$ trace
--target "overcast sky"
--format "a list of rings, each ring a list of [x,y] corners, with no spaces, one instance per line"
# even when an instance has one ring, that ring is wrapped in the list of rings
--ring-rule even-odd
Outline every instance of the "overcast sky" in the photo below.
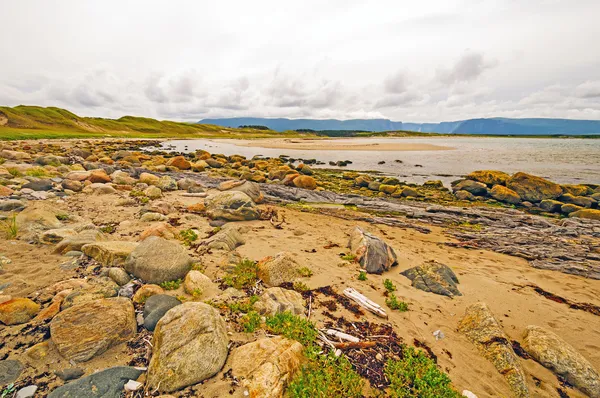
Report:
[[[383,117],[398,121],[433,122],[479,117],[558,117],[600,120],[600,0],[489,0],[265,1],[101,0],[2,0],[0,8],[0,105],[23,104],[64,107],[84,116],[120,117],[127,114],[177,120],[195,121],[207,117],[256,116],[260,117],[363,118]]]

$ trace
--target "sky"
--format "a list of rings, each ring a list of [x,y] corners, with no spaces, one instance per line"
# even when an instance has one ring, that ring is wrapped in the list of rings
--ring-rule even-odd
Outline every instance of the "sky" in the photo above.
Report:
[[[2,0],[0,31],[0,105],[14,106],[19,104],[63,107],[83,116],[117,117],[132,115],[193,122],[203,118],[240,116],[306,118],[384,118],[407,122],[439,122],[484,117],[544,117],[600,120],[600,0],[496,0],[260,1],[111,0],[93,1],[68,0]]]

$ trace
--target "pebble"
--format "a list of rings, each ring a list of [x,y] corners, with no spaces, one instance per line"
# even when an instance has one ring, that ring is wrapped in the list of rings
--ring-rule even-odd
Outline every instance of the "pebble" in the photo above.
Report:
[[[77,379],[81,377],[84,373],[83,369],[79,368],[68,368],[63,370],[55,372],[55,375],[64,381],[67,381]]]
[[[20,389],[15,396],[15,398],[28,398],[33,397],[35,393],[38,388],[36,385],[30,385]]]

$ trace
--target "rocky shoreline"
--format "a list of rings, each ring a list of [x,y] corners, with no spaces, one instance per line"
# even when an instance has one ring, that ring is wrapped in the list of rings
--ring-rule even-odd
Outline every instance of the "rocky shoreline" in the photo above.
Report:
[[[16,142],[0,144],[0,392],[17,396],[90,397],[100,391],[106,397],[183,396],[313,396],[339,390],[346,396],[461,396],[565,396],[600,396],[600,354],[593,347],[600,324],[600,281],[600,187],[592,184],[561,185],[520,172],[511,176],[499,171],[476,171],[446,188],[438,180],[415,186],[387,176],[319,169],[284,157],[248,159],[199,151],[188,155],[141,149],[157,143],[142,140],[74,141]],[[415,358],[446,381],[422,386],[403,370]],[[348,374],[349,380],[319,376],[317,369],[330,369],[334,374]],[[508,315],[500,304],[508,293],[507,303],[521,306]],[[479,369],[486,369],[490,383],[472,378]],[[591,329],[573,340],[572,326]]]

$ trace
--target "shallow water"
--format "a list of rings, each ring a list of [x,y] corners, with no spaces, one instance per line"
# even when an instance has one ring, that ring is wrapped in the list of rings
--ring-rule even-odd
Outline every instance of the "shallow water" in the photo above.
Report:
[[[334,168],[328,164],[329,161],[350,160],[354,162],[345,169],[360,170],[375,170],[398,177],[408,182],[420,183],[432,179],[440,179],[446,184],[474,170],[485,169],[501,170],[509,173],[522,171],[541,176],[560,183],[585,183],[600,184],[600,139],[572,139],[459,137],[419,138],[350,138],[354,143],[422,143],[453,147],[453,150],[433,151],[355,151],[275,149],[238,146],[234,140],[225,143],[206,140],[177,140],[165,142],[162,146],[182,152],[192,152],[198,149],[203,149],[213,153],[221,153],[227,155],[238,154],[250,158],[256,155],[275,157],[284,154],[294,158],[315,159],[327,163],[318,167]],[[394,162],[401,159],[402,163]],[[380,161],[386,162],[380,165]]]

